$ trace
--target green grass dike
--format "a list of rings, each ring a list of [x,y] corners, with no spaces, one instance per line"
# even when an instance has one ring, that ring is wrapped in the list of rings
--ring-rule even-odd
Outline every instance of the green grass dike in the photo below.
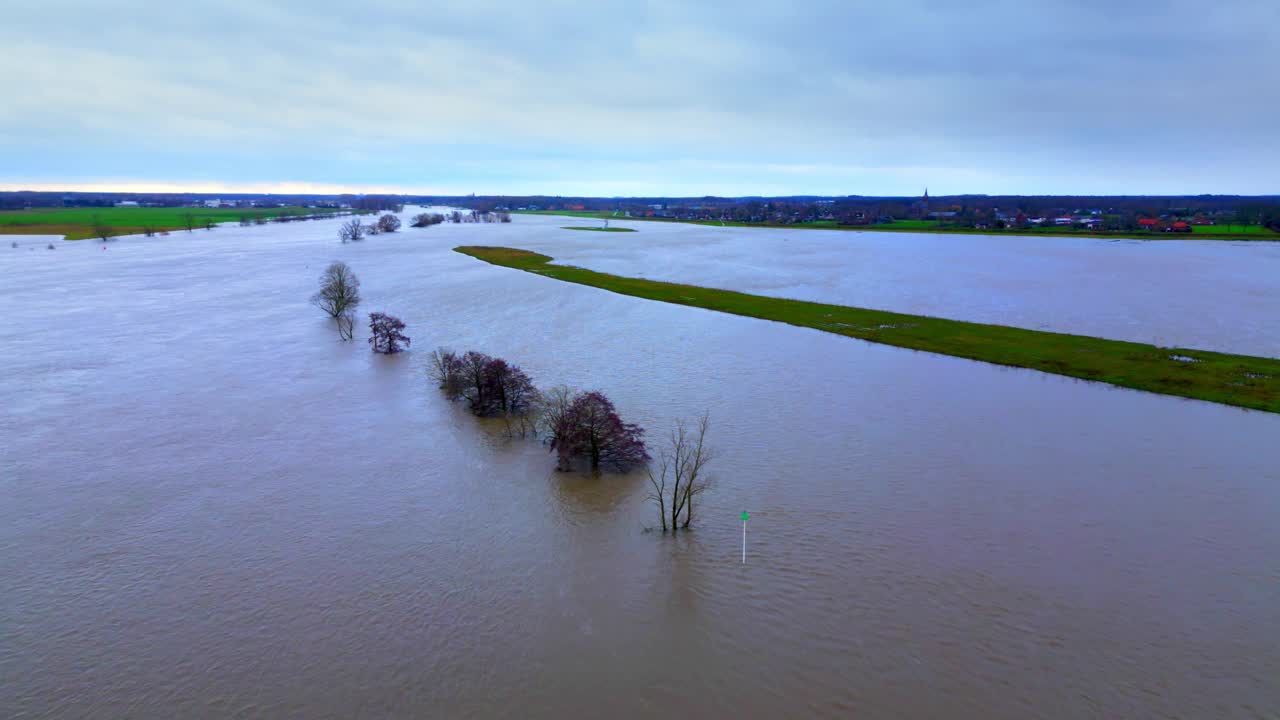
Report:
[[[582,231],[611,232],[636,232],[636,230],[631,228],[617,227],[608,227],[598,226],[594,227],[580,226],[567,226],[560,228],[565,230]]]
[[[577,267],[550,264],[552,257],[524,250],[503,247],[463,246],[454,251],[494,264],[636,297],[776,321],[889,345],[1022,368],[1152,392],[1280,413],[1280,359],[1266,358],[1151,345],[1098,338],[771,297],[601,273]]]

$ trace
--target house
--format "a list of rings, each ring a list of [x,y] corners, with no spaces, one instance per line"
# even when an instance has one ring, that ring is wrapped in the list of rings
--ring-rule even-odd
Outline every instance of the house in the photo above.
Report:
[[[1150,230],[1157,229],[1160,223],[1159,219],[1149,218],[1142,218],[1137,221],[1140,228]]]
[[[115,207],[139,207],[139,203],[137,201],[127,200],[123,200],[115,203]]]
[[[936,219],[948,219],[956,217],[958,213],[954,211],[935,211],[928,213],[928,217]]]
[[[1188,233],[1192,232],[1192,227],[1188,222],[1182,221],[1175,221],[1169,229],[1172,232],[1184,232]]]
[[[1054,217],[1054,224],[1058,226],[1068,226],[1072,225],[1075,221],[1073,217],[1069,216]]]

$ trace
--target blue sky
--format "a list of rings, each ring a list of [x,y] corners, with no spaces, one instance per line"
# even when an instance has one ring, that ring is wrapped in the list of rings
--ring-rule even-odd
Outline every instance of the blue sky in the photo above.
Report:
[[[470,2],[443,4],[407,0],[177,3],[40,1],[6,7],[0,27],[0,72],[6,83],[0,110],[0,189],[364,190],[430,193],[632,195],[854,194],[1039,193],[1093,194],[1280,193],[1280,92],[1280,2],[1261,0],[1202,2],[1107,1],[880,2]]]

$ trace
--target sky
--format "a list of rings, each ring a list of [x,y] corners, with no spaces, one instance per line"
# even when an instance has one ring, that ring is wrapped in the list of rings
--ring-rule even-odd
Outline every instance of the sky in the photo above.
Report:
[[[891,2],[618,1],[564,2],[361,0],[163,2],[43,0],[8,4],[0,20],[0,189],[586,195],[591,196],[820,195],[1011,194],[1280,194],[1280,1],[1079,0],[1074,2],[898,0]]]

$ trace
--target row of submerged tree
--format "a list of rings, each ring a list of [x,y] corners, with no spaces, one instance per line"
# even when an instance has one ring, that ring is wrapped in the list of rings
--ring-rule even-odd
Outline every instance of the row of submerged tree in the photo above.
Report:
[[[436,213],[420,213],[411,218],[410,225],[415,228],[424,228],[447,222],[459,224],[464,223],[511,223],[511,215],[506,212],[480,212],[474,209],[466,213],[455,209],[448,214]],[[388,213],[381,216],[371,223],[365,223],[361,218],[356,217],[340,226],[338,234],[342,243],[361,241],[367,236],[397,232],[401,226],[401,220],[396,215]]]
[[[353,340],[354,334],[355,312],[361,302],[359,279],[346,263],[337,260],[328,266],[320,278],[320,288],[310,299],[311,303],[323,311],[334,321],[341,340]],[[369,315],[370,336],[369,342],[374,352],[388,354],[397,353],[411,344],[411,339],[404,334],[405,323],[394,316],[381,312],[374,312]]]
[[[693,521],[695,500],[712,486],[705,467],[715,455],[705,442],[710,418],[705,414],[693,424],[679,420],[657,458],[650,457],[641,425],[623,421],[612,401],[601,391],[580,391],[561,384],[545,391],[538,389],[525,371],[513,363],[474,350],[459,354],[443,347],[431,355],[431,375],[448,399],[465,402],[475,416],[502,418],[509,433],[541,440],[557,455],[557,471],[571,471],[576,461],[586,463],[594,471],[604,468],[623,472],[644,465],[652,491],[645,498],[656,505],[663,531],[688,528]]]
[[[415,216],[410,224],[414,227],[425,227],[446,222],[457,224],[466,223],[511,223],[511,215],[507,212],[481,212],[477,210],[471,210],[465,213],[459,210],[453,210],[447,214],[435,213],[422,213]]]
[[[383,233],[393,233],[399,230],[401,226],[401,220],[395,214],[384,214],[372,222],[366,223],[358,216],[340,226],[338,233],[341,243],[356,242],[362,240],[367,236],[377,235]]]
[[[643,465],[651,487],[647,499],[657,507],[663,532],[688,528],[693,521],[695,500],[712,486],[705,467],[715,455],[705,443],[710,419],[705,414],[694,423],[678,421],[655,459],[649,453],[641,426],[623,421],[613,402],[601,391],[581,391],[562,385],[541,391],[526,372],[514,363],[473,350],[460,353],[442,347],[430,355],[430,373],[448,400],[465,403],[474,416],[503,420],[509,434],[541,440],[557,456],[556,470],[571,471],[576,463],[584,463],[594,471],[606,469],[624,472]],[[347,264],[339,261],[332,263],[320,278],[320,288],[310,300],[335,321],[341,340],[353,340],[355,312],[361,301],[359,280]],[[405,323],[391,315],[378,312],[370,313],[370,343],[375,353],[395,353],[412,342],[404,333]]]

